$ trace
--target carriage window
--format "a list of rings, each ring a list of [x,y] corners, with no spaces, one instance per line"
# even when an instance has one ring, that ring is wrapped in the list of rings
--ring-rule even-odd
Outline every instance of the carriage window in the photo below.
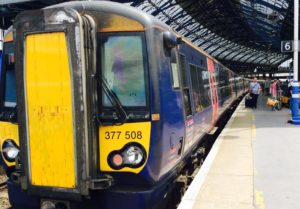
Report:
[[[180,60],[180,70],[182,81],[183,89],[183,93],[184,105],[185,113],[186,117],[190,115],[192,115],[191,105],[190,94],[189,88],[187,83],[186,68],[186,59],[184,55],[180,54],[179,58]]]
[[[115,33],[111,35],[102,33],[100,35],[100,40],[101,44],[99,53],[101,57],[101,72],[102,76],[107,82],[109,86],[118,98],[124,107],[145,107],[147,103],[146,100],[146,81],[145,77],[146,71],[146,56],[143,36],[137,33],[131,34],[128,33],[124,34],[119,34]],[[112,104],[106,94],[102,93],[102,105],[106,107],[111,107]]]
[[[177,61],[175,49],[172,49],[171,54],[171,69],[172,81],[172,85],[174,89],[178,89],[180,87],[179,84],[179,83],[178,66]]]
[[[218,76],[219,90],[220,98],[224,100],[230,96],[231,92],[230,85],[229,76],[228,72],[229,73],[226,69],[220,68],[219,69],[219,78]]]
[[[190,68],[192,84],[192,90],[195,108],[196,112],[201,112],[205,108],[209,106],[210,104],[210,100],[211,94],[210,96],[209,76],[208,71],[199,67],[190,64]]]
[[[12,42],[8,42],[4,44],[4,49],[3,60],[2,64],[3,64],[2,68],[1,77],[1,86],[5,87],[3,88],[2,89],[1,96],[2,106],[6,108],[11,108],[16,106],[16,82],[15,78],[14,61],[13,44]]]

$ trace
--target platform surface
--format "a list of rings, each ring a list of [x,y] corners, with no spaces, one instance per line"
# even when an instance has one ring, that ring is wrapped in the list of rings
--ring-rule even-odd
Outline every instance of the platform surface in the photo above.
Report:
[[[245,108],[244,101],[241,102],[230,120],[218,138],[207,158],[204,164],[184,196],[178,208],[179,209],[289,209],[296,209],[300,207],[300,126],[292,125],[286,122],[290,119],[290,111],[286,107],[279,111],[272,111],[271,108],[265,105],[265,97],[260,96],[258,102],[258,109],[253,109]]]

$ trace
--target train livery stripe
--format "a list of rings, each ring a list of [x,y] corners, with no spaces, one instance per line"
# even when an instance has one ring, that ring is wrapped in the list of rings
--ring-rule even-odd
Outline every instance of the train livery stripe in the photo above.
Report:
[[[75,167],[73,125],[73,115],[70,70],[65,32],[52,32],[54,33],[32,34],[26,36],[25,55],[25,85],[27,108],[27,129],[29,149],[29,162],[32,185],[39,186],[71,188],[75,188]]]
[[[126,123],[122,125],[118,126],[101,126],[99,129],[99,136],[100,143],[99,149],[100,155],[100,170],[103,171],[127,172],[138,173],[140,172],[146,163],[142,166],[138,168],[133,168],[125,167],[119,170],[116,170],[110,167],[107,160],[109,154],[113,151],[120,150],[127,144],[131,142],[135,142],[141,144],[145,149],[148,157],[149,152],[150,140],[151,122],[139,122],[135,123]]]
[[[97,31],[102,32],[115,32],[134,31],[144,31],[144,28],[141,23],[138,22],[134,20],[127,18],[123,16],[107,14],[102,14],[102,18],[107,20],[106,24],[103,24],[101,28]]]
[[[213,60],[209,58],[207,58],[208,72],[209,70],[210,76],[210,86],[212,98],[212,124],[214,124],[218,118],[218,100],[217,83],[215,75],[215,68]]]

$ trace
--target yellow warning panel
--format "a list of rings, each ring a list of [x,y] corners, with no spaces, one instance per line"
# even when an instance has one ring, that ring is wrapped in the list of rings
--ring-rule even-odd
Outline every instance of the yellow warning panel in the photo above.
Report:
[[[71,82],[66,37],[64,32],[51,32],[53,33],[32,34],[26,36],[25,49],[25,83],[26,93],[29,152],[29,160],[31,179],[32,184],[38,186],[73,188],[76,186],[75,173],[75,149],[73,129],[73,120]]]
[[[145,165],[147,161],[139,168],[135,168],[125,167],[119,170],[114,169],[109,166],[108,161],[108,157],[111,152],[120,150],[127,144],[133,142],[139,143],[145,149],[147,157],[149,154],[150,140],[151,126],[151,122],[138,122],[134,123],[126,123],[119,126],[101,126],[99,129],[99,142],[100,164],[100,171],[123,172],[127,172],[138,173],[142,170]]]
[[[131,31],[144,31],[144,28],[141,23],[138,22],[132,19],[127,18],[123,16],[107,14],[103,13],[101,17],[106,21],[102,21],[102,25],[100,27],[99,32],[112,32]]]

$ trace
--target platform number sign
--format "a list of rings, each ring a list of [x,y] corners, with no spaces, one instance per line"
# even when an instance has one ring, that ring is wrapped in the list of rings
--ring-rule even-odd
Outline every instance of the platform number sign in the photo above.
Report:
[[[293,43],[293,41],[282,41],[281,44],[281,52],[293,52],[294,48]]]

